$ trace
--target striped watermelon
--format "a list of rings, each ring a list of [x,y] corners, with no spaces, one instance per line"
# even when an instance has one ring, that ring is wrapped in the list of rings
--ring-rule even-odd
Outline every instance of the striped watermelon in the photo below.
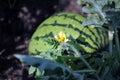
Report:
[[[76,48],[80,50],[78,51],[89,53],[93,53],[98,51],[104,48],[108,43],[108,37],[107,30],[106,32],[103,28],[97,27],[92,27],[86,26],[85,28],[82,24],[83,20],[84,22],[86,18],[78,14],[69,13],[65,12],[66,13],[62,13],[56,14],[52,16],[47,19],[41,24],[40,25],[35,32],[32,37],[29,45],[29,53],[32,54],[36,54],[41,52],[45,52],[52,48],[54,46],[48,45],[48,44],[45,40],[45,39],[50,37],[55,38],[53,37],[61,31],[65,32],[66,35],[69,40],[72,41],[73,38],[77,43],[80,46]]]

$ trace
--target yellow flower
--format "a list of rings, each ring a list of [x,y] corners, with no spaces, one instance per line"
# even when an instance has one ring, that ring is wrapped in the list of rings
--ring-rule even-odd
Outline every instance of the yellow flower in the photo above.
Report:
[[[60,31],[59,34],[55,35],[55,39],[60,42],[67,42],[68,40],[66,37],[65,33],[62,31]]]

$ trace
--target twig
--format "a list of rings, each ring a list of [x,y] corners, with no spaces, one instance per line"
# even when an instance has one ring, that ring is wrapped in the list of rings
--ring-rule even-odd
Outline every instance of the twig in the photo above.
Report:
[[[5,49],[3,49],[0,53],[1,56],[4,51],[5,53]]]

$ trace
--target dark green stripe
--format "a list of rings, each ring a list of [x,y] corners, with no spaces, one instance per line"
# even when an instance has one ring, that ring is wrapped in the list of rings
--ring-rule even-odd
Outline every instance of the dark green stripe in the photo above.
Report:
[[[44,24],[40,26],[42,27],[46,26],[44,27],[55,26],[65,27],[69,24],[63,24],[57,23],[57,20],[55,20],[54,23],[48,24],[44,23]]]
[[[52,32],[49,33],[43,36],[37,36],[33,38],[38,41],[40,38],[47,38],[54,35],[53,34]]]
[[[105,32],[106,38],[105,36],[106,45],[108,45],[108,34],[109,33]]]
[[[102,47],[101,48],[103,47],[104,43],[104,41],[103,30],[99,29],[101,40],[100,38]]]
[[[89,30],[91,29],[88,27],[87,28],[92,34],[93,36],[94,34],[95,40],[95,41],[92,39],[93,44],[97,46],[99,49],[100,46],[98,42],[97,43],[98,38],[97,34],[96,36],[93,30]]]
[[[40,38],[39,36],[36,36],[34,39],[38,41]]]
[[[107,33],[106,31],[101,32],[104,34],[102,34],[104,38],[104,46],[107,45],[107,36],[108,38]]]
[[[75,31],[77,31],[82,35],[84,35],[88,38],[94,43],[95,43],[96,47],[97,45],[96,44],[90,35],[85,33],[85,32],[82,31],[77,28],[74,28]],[[93,49],[97,50],[98,49],[94,47],[87,42],[89,44],[84,43],[87,44],[85,45]],[[82,41],[78,41],[80,42]],[[83,43],[81,43],[81,44],[82,44]]]
[[[48,24],[42,24],[41,27],[47,27],[51,26],[56,27],[65,27],[74,29],[74,27],[70,24],[62,24],[57,22],[57,20],[55,20],[54,23]]]
[[[102,46],[102,40],[101,31],[100,33],[99,28],[94,28],[97,30],[97,34],[100,36],[98,36],[100,40],[100,49]]]
[[[74,20],[79,23],[82,24],[83,21],[79,20],[75,18],[76,16],[77,15],[73,15],[63,14],[59,14],[55,16],[56,18],[56,16],[60,17],[64,16],[65,18],[64,19],[68,18]],[[82,17],[82,16],[81,15],[81,17]]]
[[[80,44],[85,45],[85,46],[95,50],[96,50],[98,49],[94,47],[87,42],[84,42],[79,39],[76,39],[76,41]]]
[[[106,37],[104,32],[101,28],[102,34],[101,34],[103,37],[103,41],[104,39],[103,43],[104,41],[103,46],[106,44],[105,39]]]

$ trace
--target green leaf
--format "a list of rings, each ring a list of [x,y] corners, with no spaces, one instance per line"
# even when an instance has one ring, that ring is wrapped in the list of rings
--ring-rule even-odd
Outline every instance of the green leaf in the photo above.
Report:
[[[82,8],[82,11],[86,13],[95,13],[96,12],[94,8],[90,7],[86,7],[86,6]]]
[[[46,59],[39,58],[32,56],[23,55],[15,54],[14,56],[17,58],[21,61],[26,63],[30,65],[40,65],[39,68],[40,71],[42,72],[45,68],[48,69],[54,70],[56,67],[63,67],[63,69],[66,68],[61,65],[50,60]]]
[[[116,28],[114,27],[119,27],[120,25],[120,18],[118,17],[120,13],[120,1],[118,0],[79,0],[85,4],[87,5],[85,7],[84,5],[82,9],[83,11],[84,12],[92,15],[90,16],[88,16],[87,20],[82,24],[86,26],[87,25],[95,24],[96,25],[103,25],[104,23],[108,25],[105,26]],[[94,16],[96,14],[99,16]]]
[[[96,25],[96,27],[99,26],[103,25],[104,22],[101,20],[99,19],[101,18],[94,16],[96,15],[92,15],[92,16],[87,17],[86,21],[85,21],[81,24],[85,26],[92,25]]]
[[[32,74],[36,71],[36,67],[32,66],[30,66],[28,73],[31,74]]]
[[[105,13],[102,11],[102,6],[99,5],[95,0],[83,0],[86,2],[90,5],[87,7],[85,6],[85,7],[84,6],[82,10],[85,11],[86,13],[96,13],[100,15],[102,19],[105,19],[106,16]],[[87,8],[88,8],[88,9]]]
[[[44,75],[44,72],[40,72],[40,71],[37,67],[36,69],[35,78],[38,78]]]
[[[66,74],[66,70],[71,76],[72,74],[74,78],[75,77],[76,80],[83,80],[83,79],[82,75],[79,74],[74,72],[65,66],[64,66],[61,64],[51,61],[51,60],[39,58],[31,56],[17,54],[13,55],[21,61],[26,63],[30,65],[37,65],[39,70],[40,70],[41,73],[44,69],[45,70],[49,71],[50,69],[51,72],[55,70],[57,68],[62,68],[60,69],[64,72],[62,73]],[[56,72],[56,74],[57,74],[57,73]],[[52,74],[51,73],[51,75],[52,75]],[[64,76],[65,76],[66,75],[64,75]]]
[[[52,46],[53,44],[53,48],[57,48],[60,43],[56,40],[54,39],[56,38],[52,38],[51,37],[43,39],[50,45]]]

